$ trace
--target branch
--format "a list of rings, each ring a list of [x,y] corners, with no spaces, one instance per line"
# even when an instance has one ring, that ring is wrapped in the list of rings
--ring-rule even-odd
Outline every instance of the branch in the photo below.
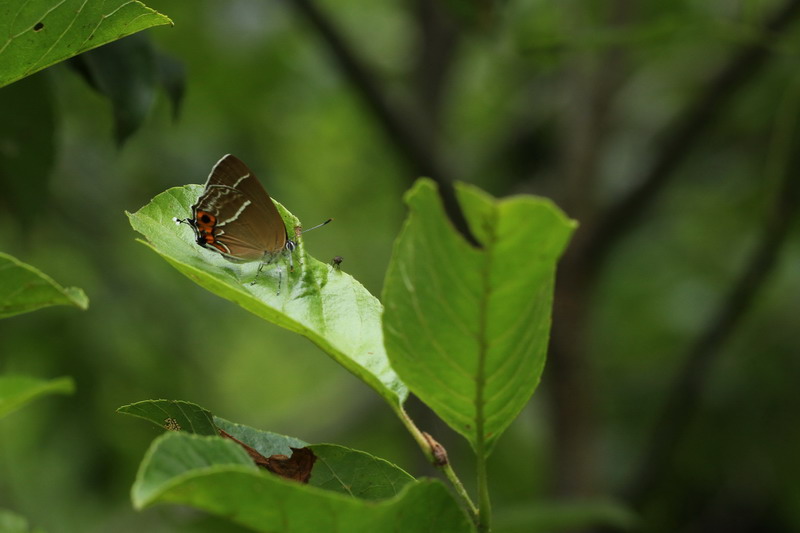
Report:
[[[635,228],[638,221],[645,213],[672,176],[673,172],[691,151],[701,138],[704,132],[736,95],[766,62],[769,57],[768,49],[800,14],[800,0],[788,0],[779,7],[765,25],[763,39],[742,47],[728,63],[674,122],[667,130],[666,137],[650,169],[645,175],[641,183],[613,205],[601,216],[591,236],[587,237],[586,259],[591,273],[596,273],[608,257],[616,244],[630,231]]]
[[[697,339],[687,356],[655,425],[645,452],[643,464],[626,492],[627,500],[636,508],[640,508],[648,499],[656,486],[671,468],[678,445],[691,421],[690,413],[696,410],[703,388],[708,381],[712,365],[719,354],[724,344],[755,299],[774,267],[780,250],[786,241],[793,220],[800,205],[800,181],[796,178],[800,169],[800,149],[795,145],[794,163],[785,170],[782,184],[776,194],[774,209],[769,215],[764,226],[759,244],[747,263],[746,267],[706,329]]]
[[[427,126],[435,133],[440,129],[442,104],[456,53],[460,43],[459,28],[452,19],[447,6],[440,2],[432,2],[428,0],[414,0],[411,4],[418,32],[414,53],[417,62],[414,67],[415,87],[418,102]]]
[[[445,211],[456,229],[472,244],[477,247],[482,247],[470,230],[457,199],[453,185],[453,178],[431,148],[431,144],[419,133],[425,130],[416,126],[412,119],[413,114],[407,109],[400,109],[397,104],[391,104],[379,85],[375,77],[336,25],[316,5],[313,0],[289,0],[299,13],[305,17],[328,46],[342,73],[349,81],[371,111],[393,145],[407,162],[416,174],[428,176],[437,182]]]

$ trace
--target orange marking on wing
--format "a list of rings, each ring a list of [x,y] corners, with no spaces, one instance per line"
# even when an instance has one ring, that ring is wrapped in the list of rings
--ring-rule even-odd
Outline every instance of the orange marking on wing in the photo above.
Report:
[[[198,211],[195,218],[195,224],[198,229],[201,233],[212,233],[216,225],[217,221],[215,216],[207,212],[203,211]]]

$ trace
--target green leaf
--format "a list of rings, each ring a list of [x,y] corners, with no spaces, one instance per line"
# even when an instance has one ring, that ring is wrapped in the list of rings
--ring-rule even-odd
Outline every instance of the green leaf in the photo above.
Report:
[[[0,252],[0,318],[3,318],[32,311],[44,307],[56,305],[72,305],[84,310],[88,308],[88,299],[81,289],[73,287],[62,287],[48,276],[31,266],[21,262],[9,255]]]
[[[213,437],[203,437],[181,433],[168,433],[155,440],[140,468],[131,494],[135,507],[140,509],[157,503],[185,504],[225,517],[256,531],[294,533],[317,533],[321,531],[406,531],[440,533],[472,531],[470,523],[441,482],[430,480],[410,483],[395,497],[379,501],[364,500],[283,479],[255,467],[242,449],[230,441]]]
[[[147,7],[139,1],[125,0],[0,0],[0,35],[5,36],[0,41],[0,87],[83,52],[153,26],[173,24],[169,18]]]
[[[198,474],[225,471],[225,467],[234,466],[242,471],[256,472],[258,468],[246,452],[238,444],[220,437],[196,435],[180,432],[168,432],[157,438],[151,446],[142,462],[132,489],[132,499],[136,508],[142,508],[157,497],[168,487]]]
[[[277,454],[281,454],[291,456],[292,452],[290,448],[302,448],[308,446],[308,443],[296,438],[275,433],[256,429],[248,426],[234,423],[219,417],[214,416],[214,420],[216,427],[223,430],[229,434],[250,446],[266,457]]]
[[[141,418],[152,422],[163,429],[180,430],[202,435],[218,435],[217,429],[214,423],[213,415],[205,409],[193,403],[179,400],[163,400],[146,400],[123,406],[118,408],[116,412]]]
[[[384,331],[387,350],[393,367],[412,391],[454,429],[466,437],[477,452],[487,455],[502,432],[516,417],[536,388],[543,370],[549,333],[555,265],[576,225],[548,200],[524,195],[497,201],[473,186],[458,185],[457,194],[471,228],[484,248],[479,250],[471,246],[456,232],[445,216],[433,181],[421,179],[405,197],[411,211],[395,245],[384,288]]]
[[[0,418],[20,408],[27,403],[41,396],[52,394],[72,394],[75,388],[73,380],[67,376],[50,380],[46,380],[20,375],[5,375],[0,377]]]
[[[315,486],[364,499],[382,499],[394,496],[407,484],[415,479],[403,470],[385,460],[364,452],[332,444],[318,444],[309,446],[306,442],[295,438],[259,430],[215,417],[215,421],[218,427],[268,457],[275,454],[292,455],[290,447],[299,448],[308,446],[317,457],[309,484]]]
[[[332,444],[317,444],[310,447],[317,457],[309,484],[318,487],[366,500],[377,500],[389,498],[399,494],[404,487],[415,480],[412,476],[392,463],[364,452]]]
[[[380,318],[382,308],[380,302],[359,283],[347,274],[315,259],[306,253],[301,238],[294,253],[295,272],[290,272],[285,262],[280,260],[264,267],[263,272],[256,278],[258,263],[238,264],[227,261],[220,255],[196,245],[192,230],[186,225],[175,225],[173,217],[183,218],[191,214],[190,206],[199,198],[202,186],[192,185],[171,189],[159,195],[136,213],[128,214],[132,227],[145,236],[150,247],[182,273],[206,289],[237,304],[264,319],[307,337],[339,363],[378,392],[397,410],[407,397],[407,390],[390,366],[384,347]],[[275,201],[290,229],[299,225],[299,221]]]

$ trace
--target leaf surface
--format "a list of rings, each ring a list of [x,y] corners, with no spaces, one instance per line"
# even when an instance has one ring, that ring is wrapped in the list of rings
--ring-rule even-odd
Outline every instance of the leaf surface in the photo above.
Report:
[[[128,215],[133,228],[145,236],[149,246],[182,273],[206,289],[233,302],[264,319],[307,337],[335,360],[382,395],[395,408],[399,408],[407,396],[407,389],[391,368],[384,348],[380,318],[382,310],[381,303],[351,276],[315,259],[306,253],[301,238],[294,252],[294,272],[290,271],[286,258],[279,258],[257,275],[258,262],[239,264],[228,261],[218,254],[197,245],[192,229],[184,224],[178,226],[172,221],[173,217],[184,218],[191,215],[191,207],[202,191],[202,186],[192,185],[171,189],[159,195],[136,213]],[[299,220],[275,202],[289,228],[299,226]]]
[[[367,500],[379,500],[395,496],[408,484],[415,480],[412,476],[395,465],[385,460],[364,452],[332,444],[317,444],[310,447],[317,456],[310,483],[312,485]]]
[[[155,440],[141,466],[132,493],[134,504],[138,509],[158,503],[173,503],[189,505],[230,519],[255,531],[295,533],[317,533],[321,531],[411,531],[423,533],[461,533],[472,531],[471,524],[443,485],[435,479],[409,483],[394,497],[378,501],[361,499],[284,479],[254,467],[245,452],[231,441],[213,437],[206,437],[170,432]]]
[[[181,430],[202,435],[218,435],[217,429],[214,423],[213,415],[205,409],[193,403],[179,400],[162,400],[146,400],[123,406],[117,409],[118,413],[130,415],[147,420],[165,429],[176,431]]]
[[[134,0],[109,0],[99,1],[89,0],[0,0],[0,87],[83,52],[154,26],[172,24],[169,18]]]
[[[396,495],[403,486],[415,480],[409,474],[387,461],[364,452],[332,444],[319,444],[311,446],[299,439],[234,423],[213,415],[207,410],[191,402],[171,400],[146,400],[118,408],[117,412],[134,416],[147,420],[165,429],[178,430],[201,435],[218,435],[219,428],[266,457],[280,454],[291,457],[293,453],[292,448],[309,447],[317,457],[310,481],[311,485],[365,499],[382,499]]]
[[[484,249],[476,249],[466,242],[447,220],[432,180],[421,180],[405,195],[410,213],[395,246],[384,286],[384,331],[387,350],[393,367],[412,391],[454,429],[466,437],[477,451],[488,454],[499,435],[513,421],[535,390],[543,369],[549,333],[556,261],[563,251],[575,225],[547,199],[519,195],[498,201],[473,186],[458,185],[457,194],[471,228]]]

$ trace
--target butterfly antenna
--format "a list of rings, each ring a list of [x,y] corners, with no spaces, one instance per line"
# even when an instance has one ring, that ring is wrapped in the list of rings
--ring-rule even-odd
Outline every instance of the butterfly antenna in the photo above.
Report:
[[[324,222],[307,229],[301,231],[301,233],[305,233],[310,231],[321,227],[333,221],[333,218],[330,218],[325,221]]]

